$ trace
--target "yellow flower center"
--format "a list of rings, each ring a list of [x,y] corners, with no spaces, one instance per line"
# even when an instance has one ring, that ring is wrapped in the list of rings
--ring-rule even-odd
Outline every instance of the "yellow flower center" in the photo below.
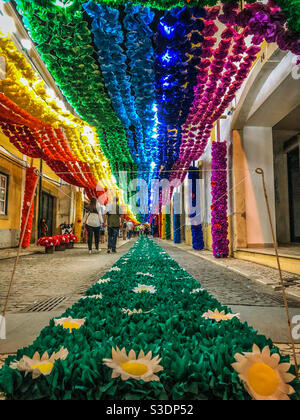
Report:
[[[211,319],[220,320],[229,320],[229,316],[227,315],[213,315],[212,314]]]
[[[140,288],[139,293],[144,292],[149,292],[149,289],[145,288],[142,289],[141,290]]]
[[[120,365],[123,370],[127,373],[134,376],[141,376],[147,372],[148,371],[148,367],[144,364],[135,362],[125,362]]]
[[[48,363],[44,363],[33,365],[30,367],[33,369],[38,369],[42,374],[46,374],[51,372],[52,369],[54,364],[50,362]]]
[[[67,322],[63,322],[63,325],[62,323],[64,329],[69,329],[71,331],[73,329],[80,329],[81,325],[74,323],[75,322],[65,321]]]
[[[249,383],[252,389],[259,395],[267,397],[274,394],[277,389],[279,381],[278,382],[278,377],[274,369],[264,363],[256,363],[249,369],[248,373],[248,377]]]

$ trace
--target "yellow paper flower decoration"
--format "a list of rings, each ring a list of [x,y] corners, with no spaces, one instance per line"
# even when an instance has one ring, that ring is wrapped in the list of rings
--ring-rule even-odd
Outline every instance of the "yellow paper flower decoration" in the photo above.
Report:
[[[226,315],[224,310],[220,312],[219,312],[216,308],[214,312],[210,310],[202,315],[202,318],[214,320],[217,322],[233,320],[231,319],[235,318],[239,318],[240,316],[240,314],[231,314],[229,313],[227,314]]]
[[[290,400],[289,395],[295,393],[294,389],[288,383],[292,382],[295,378],[295,376],[289,373],[290,363],[280,363],[280,356],[276,353],[271,355],[269,347],[265,347],[261,352],[257,345],[253,344],[253,353],[237,354],[234,356],[237,362],[232,364],[232,366],[239,374],[239,378],[243,381],[245,388],[254,400]]]
[[[133,292],[138,293],[146,292],[148,293],[155,294],[156,292],[156,288],[154,286],[150,285],[137,284],[139,285],[133,289]]]
[[[69,329],[69,330],[71,333],[73,329],[80,329],[83,324],[85,323],[85,319],[74,319],[70,317],[66,318],[56,319],[53,321],[55,322],[55,326],[61,326],[65,329]]]
[[[144,382],[159,381],[159,377],[154,374],[163,370],[163,367],[159,365],[161,360],[158,355],[153,359],[151,350],[146,356],[142,350],[141,350],[137,358],[135,351],[130,350],[128,357],[124,347],[121,351],[117,346],[116,349],[112,348],[112,359],[103,359],[104,364],[112,369],[113,369],[112,378],[117,378],[121,376],[122,381],[127,381],[128,379],[143,380]]]
[[[53,92],[49,92],[45,87],[45,83],[33,69],[22,53],[19,52],[11,38],[5,35],[0,32],[0,55],[4,57],[6,64],[6,77],[0,80],[0,91],[20,107],[39,120],[56,128],[64,128],[64,133],[73,152],[80,161],[89,163],[89,167],[97,182],[103,187],[113,188],[114,184],[112,180],[112,174],[109,162],[105,157],[101,149],[99,139],[96,128],[91,126],[84,121],[71,113],[64,108],[64,104],[57,98]]]
[[[21,371],[25,372],[25,376],[32,372],[32,379],[36,379],[41,375],[46,375],[44,376],[50,375],[54,366],[56,360],[65,360],[69,354],[68,350],[63,347],[57,353],[53,353],[50,358],[46,351],[41,358],[38,352],[35,353],[32,359],[24,355],[20,361],[13,362],[10,364],[10,368]]]

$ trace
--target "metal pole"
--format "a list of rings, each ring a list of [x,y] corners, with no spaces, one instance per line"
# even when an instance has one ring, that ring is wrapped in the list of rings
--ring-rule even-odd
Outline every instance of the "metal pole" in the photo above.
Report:
[[[289,311],[285,287],[283,278],[281,268],[279,256],[277,242],[275,235],[275,231],[273,225],[269,203],[266,187],[265,180],[264,172],[262,168],[258,168],[254,171],[258,174],[262,176],[262,181],[267,208],[270,225],[272,233],[273,243],[275,251],[277,262],[279,274],[282,290],[283,297],[287,318],[291,342],[293,350],[293,354],[297,379],[299,379],[299,371],[297,359],[296,355],[295,344],[292,333],[291,321]]]

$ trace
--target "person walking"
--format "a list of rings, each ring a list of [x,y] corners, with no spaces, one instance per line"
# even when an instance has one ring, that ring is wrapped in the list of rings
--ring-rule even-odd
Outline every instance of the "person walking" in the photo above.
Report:
[[[123,226],[122,232],[123,234],[123,238],[124,242],[126,240],[127,232],[127,225],[126,221],[124,221]]]
[[[127,236],[128,240],[130,240],[132,238],[134,226],[133,222],[130,219],[127,224],[127,231],[128,229]]]
[[[123,223],[123,218],[120,212],[119,201],[118,197],[114,197],[113,203],[108,203],[106,206],[105,215],[105,219],[108,231],[108,248],[107,253],[111,252],[116,253],[116,248],[120,227]]]
[[[103,225],[103,219],[102,214],[101,207],[98,202],[96,197],[93,197],[90,202],[87,208],[87,212],[85,217],[84,222],[88,235],[88,244],[89,254],[92,254],[93,235],[95,238],[95,247],[97,252],[100,252],[99,246],[100,234],[100,230]]]

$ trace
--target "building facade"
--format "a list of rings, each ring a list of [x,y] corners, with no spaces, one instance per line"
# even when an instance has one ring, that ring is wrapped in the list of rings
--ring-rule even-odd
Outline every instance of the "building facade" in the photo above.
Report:
[[[297,57],[291,53],[282,51],[274,44],[266,44],[234,101],[212,131],[211,140],[197,165],[199,167],[201,183],[201,213],[205,249],[212,249],[211,220],[211,169],[212,159],[211,146],[214,141],[226,142],[228,153],[228,212],[230,251],[232,256],[270,266],[277,267],[273,249],[273,239],[262,184],[262,177],[254,171],[261,167],[264,171],[267,191],[275,234],[279,246],[282,268],[293,273],[300,274],[300,169],[299,165],[300,147],[300,70],[297,64]],[[192,246],[191,229],[188,222],[188,212],[185,208],[181,223],[182,240]],[[187,180],[180,190],[188,201]]]

